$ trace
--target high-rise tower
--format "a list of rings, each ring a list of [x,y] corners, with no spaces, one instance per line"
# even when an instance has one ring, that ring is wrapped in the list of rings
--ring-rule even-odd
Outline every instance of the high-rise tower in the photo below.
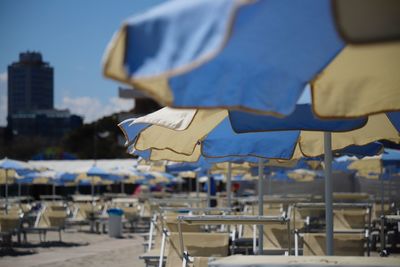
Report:
[[[28,51],[19,54],[19,61],[15,62],[8,66],[8,116],[15,114],[29,112],[40,110],[49,110],[53,109],[54,84],[53,73],[53,68],[48,63],[43,61],[41,53]]]

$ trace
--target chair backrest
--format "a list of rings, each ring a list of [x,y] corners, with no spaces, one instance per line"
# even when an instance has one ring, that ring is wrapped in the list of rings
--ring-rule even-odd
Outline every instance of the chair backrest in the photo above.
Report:
[[[67,208],[65,206],[57,205],[51,205],[47,206],[47,210],[48,209],[52,211],[61,211],[66,212]]]
[[[170,233],[176,233],[179,231],[178,227],[178,223],[177,216],[181,214],[166,214],[168,215],[164,215],[164,217],[163,221],[165,225],[164,225]],[[201,226],[199,225],[194,225],[183,223],[181,223],[181,231],[184,232],[201,232],[202,230]]]
[[[372,207],[372,220],[374,220],[379,219],[382,214],[382,207],[381,203],[374,203]],[[383,212],[384,215],[386,215],[390,214],[391,206],[389,203],[384,203]]]
[[[40,216],[39,221],[37,226],[39,227],[58,228],[64,227],[66,218],[67,218],[67,213],[64,211],[56,211],[48,210],[46,209]]]
[[[75,219],[86,220],[90,218],[90,214],[93,212],[97,212],[101,211],[102,207],[103,206],[97,205],[97,204],[93,207],[91,203],[78,203],[74,205],[77,207],[77,211],[75,215]]]
[[[0,217],[0,232],[3,233],[14,231],[20,227],[20,219],[19,215],[15,213],[10,213],[12,214],[1,214]]]
[[[345,230],[360,229],[364,229],[366,225],[367,221],[367,209],[363,208],[352,208],[350,209],[336,209],[333,211],[334,217],[333,216],[334,222],[334,229],[337,230]]]
[[[268,249],[272,250],[277,249],[288,249],[289,247],[289,235],[291,239],[293,236],[289,234],[287,225],[286,224],[278,223],[270,223],[265,225],[264,224],[263,230],[264,228],[264,232],[263,245],[264,249]]]
[[[300,208],[292,206],[291,206],[289,215],[291,222],[291,228],[294,229],[301,229],[305,227],[307,219],[312,220],[317,220],[320,218],[324,218],[325,214],[325,210],[318,208],[313,208],[309,207],[305,208]]]
[[[365,238],[363,234],[359,234],[351,233],[340,234],[336,233],[334,236],[334,256],[364,256],[364,250]],[[305,233],[303,239],[303,256],[322,256],[326,255],[326,244],[325,246],[326,235],[322,233]]]
[[[263,236],[264,234],[263,243],[264,249],[274,250],[279,249],[288,249],[289,245],[288,241],[289,235],[287,225],[278,222],[274,223],[271,222],[263,226]],[[254,225],[243,225],[243,238],[253,238],[254,234]],[[292,235],[289,237],[293,238]],[[293,239],[292,241],[293,244]]]
[[[182,233],[185,248],[188,252],[191,257],[223,257],[228,256],[229,248],[229,233]],[[179,239],[179,233],[171,233],[169,237],[170,241],[170,245],[168,249],[166,267],[171,267],[182,266],[182,256]]]
[[[127,220],[131,221],[137,219],[139,216],[139,210],[137,206],[133,207],[122,207],[124,206],[120,207],[124,212],[124,216]]]

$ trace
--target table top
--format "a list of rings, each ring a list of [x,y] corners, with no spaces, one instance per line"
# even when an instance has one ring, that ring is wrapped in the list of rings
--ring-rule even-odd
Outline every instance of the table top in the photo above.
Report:
[[[327,256],[301,256],[297,257],[293,256],[256,256],[234,255],[228,257],[222,258],[210,263],[209,266],[214,267],[242,267],[246,266],[253,267],[279,267],[290,266],[303,267],[310,266],[314,267],[319,266],[333,266],[337,267],[340,266],[363,267],[396,267],[400,266],[400,258],[365,257],[334,256],[329,257]]]

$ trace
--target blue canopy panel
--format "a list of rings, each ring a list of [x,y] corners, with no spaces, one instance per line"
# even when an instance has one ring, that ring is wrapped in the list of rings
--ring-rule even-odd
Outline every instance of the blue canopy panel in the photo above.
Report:
[[[26,167],[18,161],[5,158],[4,160],[0,162],[0,169],[12,169],[17,171],[22,170],[20,171],[28,169]]]
[[[136,141],[137,136],[139,135],[141,131],[150,126],[151,126],[151,124],[145,123],[131,124],[133,120],[134,119],[128,119],[118,124],[118,125],[124,134],[126,141],[126,145],[128,146],[132,144]]]
[[[174,164],[166,165],[166,172],[171,173],[177,173],[187,171],[195,171],[202,167],[198,164],[194,163],[178,163]]]
[[[320,0],[297,1],[281,0],[270,0],[268,1],[256,1],[239,9],[233,24],[231,36],[223,49],[215,58],[191,71],[171,78],[169,84],[174,96],[172,105],[178,107],[214,107],[241,108],[287,115],[293,112],[296,103],[307,83],[323,70],[329,63],[343,48],[344,44],[337,34],[333,22],[330,1]],[[198,24],[194,24],[186,34],[192,34],[198,28]],[[211,35],[220,31],[209,29]],[[204,20],[208,19],[209,14],[204,14]],[[221,14],[221,18],[225,19],[227,15]],[[212,0],[204,3],[216,2]],[[177,41],[177,46],[181,47]]]
[[[61,174],[56,178],[59,180],[65,183],[68,182],[74,182],[76,178],[79,175],[75,173],[63,173]]]
[[[397,130],[398,131],[400,132],[400,112],[389,112],[387,113],[386,113],[389,119]]]
[[[224,41],[225,35],[229,25],[230,17],[236,5],[235,1],[228,0],[214,1],[193,0],[191,1],[170,1],[160,5],[145,13],[131,18],[126,21],[127,27],[127,50],[125,56],[125,66],[128,73],[136,77],[143,77],[161,74],[173,70],[179,69],[186,66],[192,62],[204,57],[215,51]]]
[[[159,76],[168,72],[179,72],[184,73],[170,79],[169,84],[173,93],[173,107],[242,107],[253,110],[270,111],[286,115],[291,113],[307,82],[311,80],[340,52],[345,45],[336,32],[329,0],[308,0],[304,1],[276,0],[255,1],[237,8],[239,1],[223,0],[199,0],[195,1],[170,1],[141,15],[127,20],[127,47],[124,61],[126,70],[131,77],[138,78]],[[194,65],[210,60],[192,71]]]
[[[91,181],[87,180],[79,180],[78,185],[81,186],[90,186],[91,185]]]
[[[362,158],[368,156],[374,156],[380,154],[383,150],[383,145],[378,142],[373,142],[362,146],[352,145],[335,152],[336,155],[340,155],[341,156],[346,155],[351,156],[355,156],[358,158]]]
[[[239,111],[229,111],[229,117],[233,130],[238,133],[272,131],[300,130],[315,131],[326,131],[337,132],[348,131],[363,127],[367,122],[367,118],[353,119],[348,119],[342,120],[338,119],[332,120],[324,120],[317,118],[313,113],[311,104],[297,104],[294,112],[287,116],[280,118],[272,116],[258,114]]]
[[[125,179],[124,178],[124,177],[120,175],[113,174],[109,174],[103,177],[106,180],[115,182],[119,182]]]
[[[389,166],[393,166],[391,170],[391,172],[395,171],[396,173],[398,170],[399,167],[400,169],[400,152],[399,150],[389,149],[385,149],[385,150],[382,156],[382,163],[387,169]]]
[[[332,170],[336,171],[349,172],[357,172],[354,170],[349,170],[348,167],[352,161],[347,160],[345,161],[333,161],[332,164]]]
[[[266,132],[256,133],[237,134],[233,131],[228,118],[225,118],[202,142],[202,155],[207,158],[216,158],[233,156],[238,157],[249,157],[274,158],[281,159],[291,159],[301,131]]]
[[[34,177],[23,177],[25,178],[16,179],[16,183],[23,184],[32,184],[34,179]]]
[[[109,176],[109,172],[107,172],[104,170],[96,166],[92,166],[86,173],[88,176],[96,176],[105,177]]]

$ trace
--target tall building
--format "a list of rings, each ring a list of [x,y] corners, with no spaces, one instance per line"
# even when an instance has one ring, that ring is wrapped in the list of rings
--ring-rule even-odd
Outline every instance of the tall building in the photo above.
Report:
[[[28,51],[19,54],[19,61],[15,62],[8,66],[8,115],[40,110],[48,110],[53,109],[54,75],[53,68],[48,63],[43,61],[41,53]]]
[[[60,110],[54,109],[54,71],[50,64],[43,61],[41,53],[28,51],[19,54],[19,61],[15,62],[8,66],[8,126],[15,135],[36,136],[40,136],[56,140],[62,137],[66,133],[76,128],[79,128],[83,123],[82,117],[76,115],[70,114],[69,110]]]

